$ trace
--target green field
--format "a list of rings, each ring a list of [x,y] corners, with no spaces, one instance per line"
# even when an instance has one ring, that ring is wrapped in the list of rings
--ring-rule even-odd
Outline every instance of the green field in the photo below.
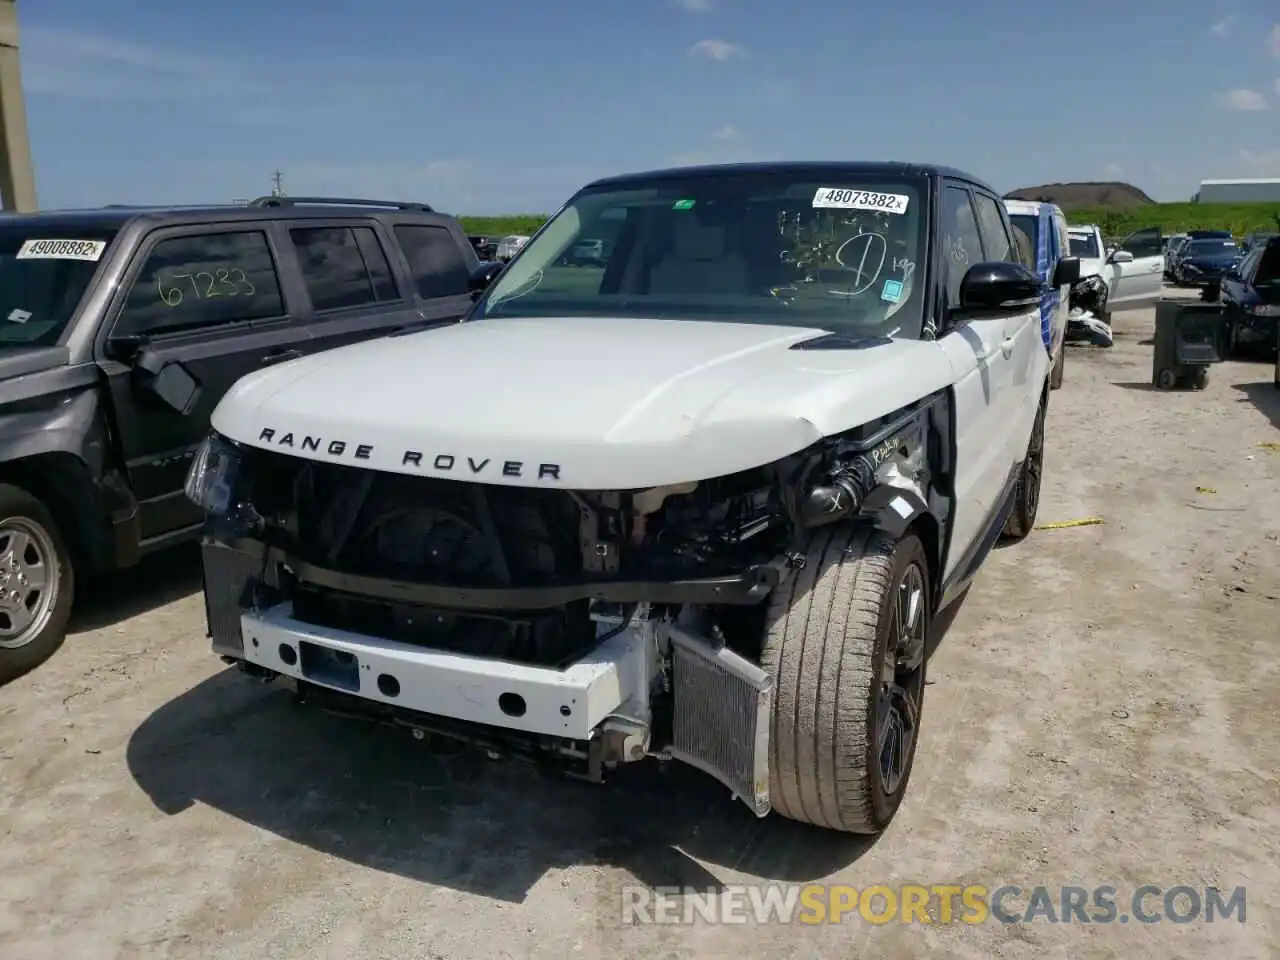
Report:
[[[546,215],[540,214],[514,215],[480,216],[456,215],[469,235],[477,235],[497,237],[508,235],[530,235],[547,219]]]
[[[1165,234],[1183,232],[1190,229],[1228,229],[1238,236],[1257,231],[1280,231],[1280,203],[1238,204],[1202,204],[1185,202],[1156,204],[1122,208],[1088,207],[1066,208],[1069,223],[1093,223],[1099,225],[1106,236],[1120,238],[1139,229],[1158,225]],[[467,233],[497,237],[510,234],[530,235],[546,220],[546,215],[527,214],[479,217],[463,215],[459,217]]]
[[[1107,237],[1121,238],[1138,229],[1156,226],[1165,234],[1184,232],[1191,229],[1228,229],[1238,237],[1252,232],[1280,230],[1280,203],[1236,204],[1204,204],[1183,202],[1119,208],[1094,207],[1064,208],[1069,224],[1095,223]]]

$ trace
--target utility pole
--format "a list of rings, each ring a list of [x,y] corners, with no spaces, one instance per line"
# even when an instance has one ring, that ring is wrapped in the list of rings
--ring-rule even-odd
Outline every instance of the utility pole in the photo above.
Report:
[[[15,0],[0,0],[0,198],[6,211],[29,212],[36,210],[36,199],[21,77],[19,51],[19,34]]]
[[[282,197],[286,196],[283,187],[283,175],[281,171],[275,170],[272,176],[273,188],[272,186],[271,196],[276,197]]]

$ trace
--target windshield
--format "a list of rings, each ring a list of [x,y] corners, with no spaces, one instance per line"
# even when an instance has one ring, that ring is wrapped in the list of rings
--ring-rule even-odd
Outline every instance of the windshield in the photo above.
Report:
[[[927,182],[922,178],[864,178],[842,174],[823,181],[752,172],[619,184],[580,192],[523,248],[477,307],[470,319],[538,317],[635,317],[792,325],[872,336],[920,336],[924,297],[917,266],[925,259]]]
[[[36,225],[0,228],[0,346],[48,346],[56,343],[76,309],[98,267],[107,246],[115,234],[115,230],[42,230]]]
[[[1096,259],[1102,257],[1098,246],[1096,234],[1092,233],[1085,234],[1070,234],[1069,239],[1071,256],[1088,259]]]
[[[1234,241],[1219,239],[1215,240],[1198,240],[1192,241],[1183,249],[1188,256],[1211,256],[1233,254],[1240,251]]]

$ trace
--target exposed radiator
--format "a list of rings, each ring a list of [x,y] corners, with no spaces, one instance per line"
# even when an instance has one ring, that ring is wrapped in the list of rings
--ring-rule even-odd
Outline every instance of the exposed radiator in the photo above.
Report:
[[[670,754],[721,781],[761,818],[770,813],[768,755],[773,680],[763,669],[726,648],[717,649],[705,641],[676,627],[670,630],[673,667],[673,730]]]
[[[260,573],[261,559],[216,543],[203,543],[202,556],[206,618],[214,652],[226,656],[242,657],[244,648],[241,630],[242,597],[247,580]]]

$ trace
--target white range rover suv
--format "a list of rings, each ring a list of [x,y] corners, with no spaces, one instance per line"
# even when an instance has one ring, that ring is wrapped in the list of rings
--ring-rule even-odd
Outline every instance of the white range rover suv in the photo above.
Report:
[[[482,745],[488,752],[554,761],[591,780],[630,760],[678,758],[717,778],[761,817],[770,811],[838,831],[879,833],[904,798],[920,727],[932,624],[964,591],[998,537],[1025,538],[1038,511],[1050,363],[1040,324],[1041,281],[1019,261],[1001,199],[984,183],[952,169],[896,163],[796,163],[678,169],[600,180],[578,191],[506,266],[482,265],[473,281],[478,301],[464,321],[288,362],[243,378],[223,398],[188,478],[187,495],[208,511],[204,548],[207,612],[214,651],[249,674],[286,685],[308,702]],[[598,266],[561,265],[582,237],[606,240],[610,255]],[[1063,258],[1053,282],[1072,283],[1078,262]]]

